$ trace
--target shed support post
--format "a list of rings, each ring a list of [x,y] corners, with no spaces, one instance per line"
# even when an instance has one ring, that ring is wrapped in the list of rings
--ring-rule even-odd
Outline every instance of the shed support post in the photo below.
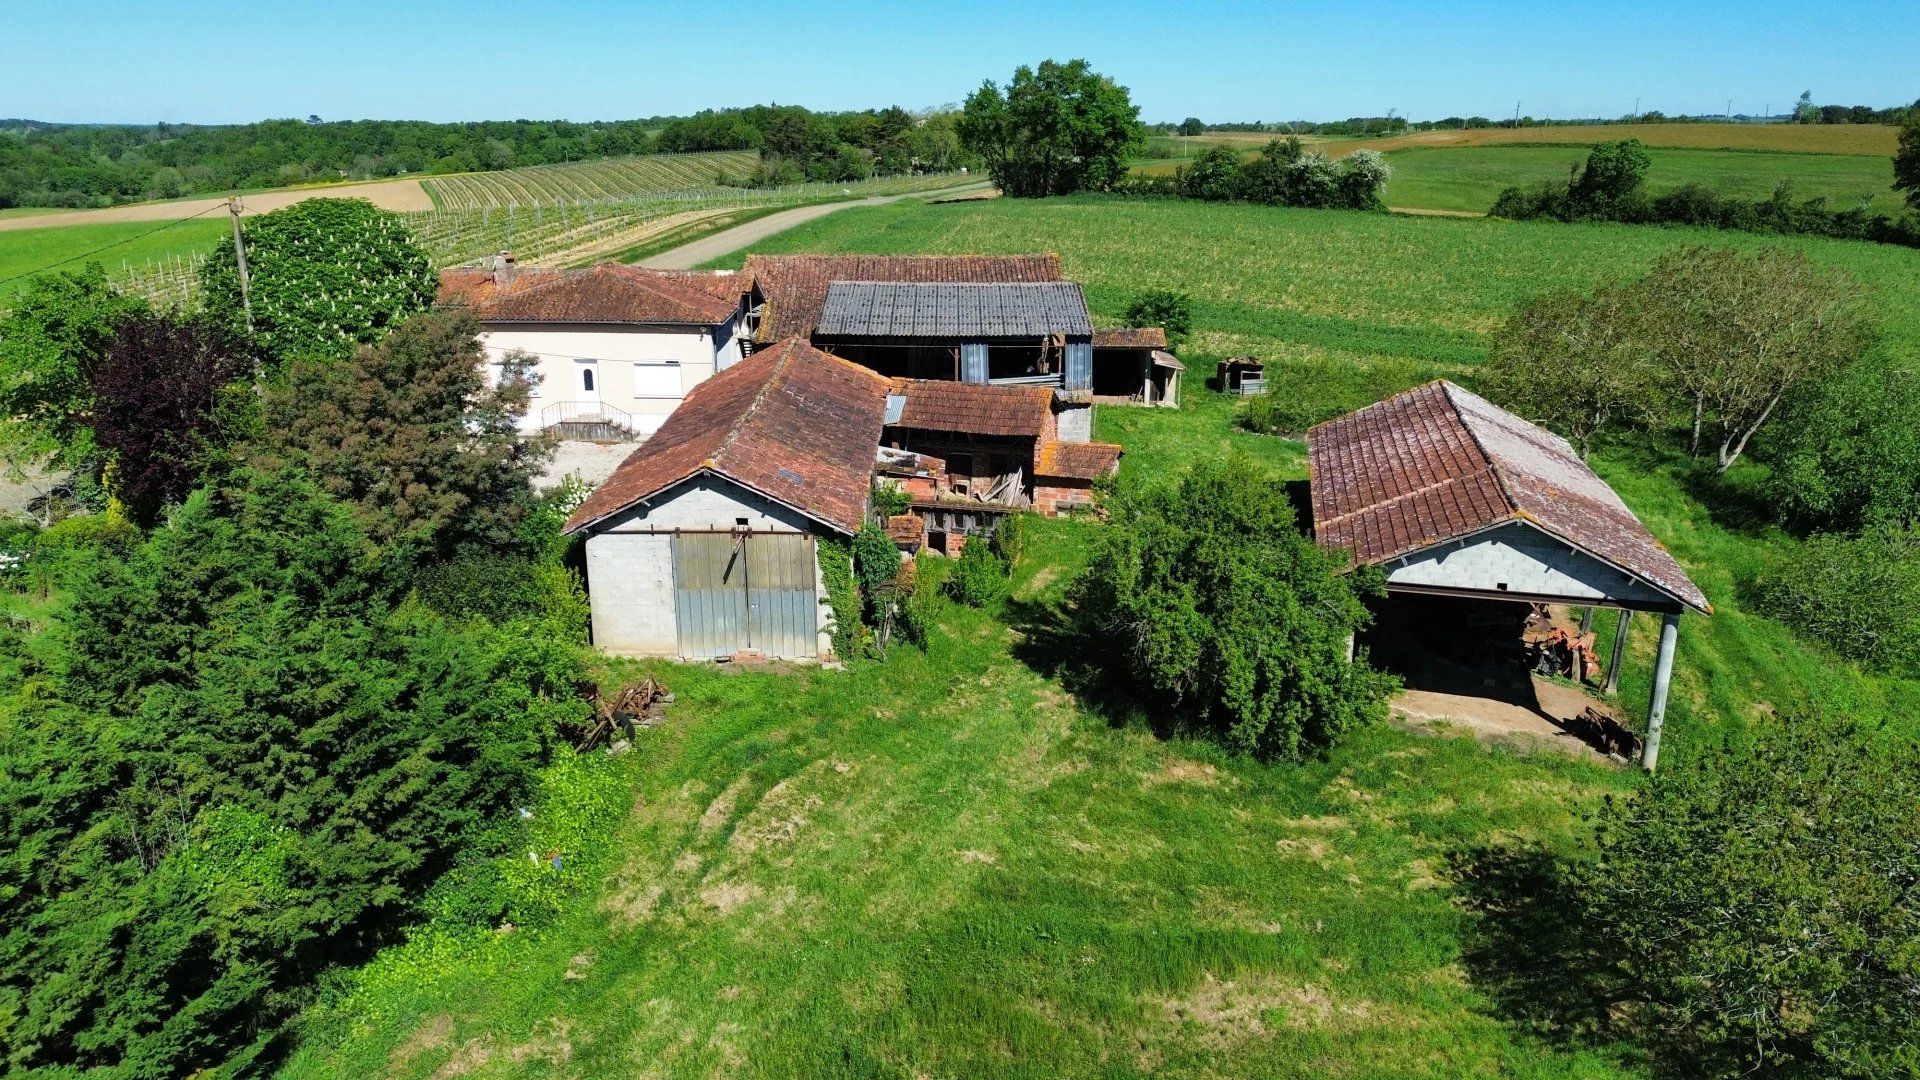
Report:
[[[1594,617],[1595,608],[1592,606],[1587,606],[1583,611],[1579,627],[1580,633],[1585,634],[1591,630]]]
[[[1611,659],[1607,671],[1604,693],[1609,696],[1617,694],[1619,685],[1619,674],[1624,655],[1624,651],[1631,613],[1630,609],[1623,608],[1619,611],[1616,631],[1611,652]]]
[[[1663,617],[1649,710],[1647,730],[1641,765],[1650,773],[1656,770],[1665,710],[1668,699],[1680,617],[1679,612],[1671,612]]]

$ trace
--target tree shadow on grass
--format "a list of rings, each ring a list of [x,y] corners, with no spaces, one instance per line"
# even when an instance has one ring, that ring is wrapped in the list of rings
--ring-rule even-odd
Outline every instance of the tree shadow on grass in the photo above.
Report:
[[[1013,656],[1035,672],[1058,680],[1082,705],[1114,727],[1144,724],[1162,738],[1182,733],[1168,716],[1168,710],[1154,709],[1142,689],[1115,663],[1120,646],[1084,623],[1070,603],[1035,599],[1009,598],[1003,608],[1004,619],[1021,636],[1011,650]]]
[[[1478,848],[1454,854],[1452,864],[1465,909],[1477,916],[1465,932],[1462,960],[1472,984],[1490,998],[1500,1018],[1550,1043],[1570,1048],[1619,1047],[1626,1037],[1616,1016],[1625,989],[1616,967],[1608,959],[1607,944],[1585,918],[1584,897],[1562,863],[1541,847]]]

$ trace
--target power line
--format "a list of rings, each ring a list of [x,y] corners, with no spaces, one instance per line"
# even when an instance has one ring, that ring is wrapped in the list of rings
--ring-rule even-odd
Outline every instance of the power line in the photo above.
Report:
[[[175,219],[155,228],[128,238],[108,244],[96,249],[0,280],[0,286],[75,262],[90,258],[108,250],[134,242],[218,210],[226,210],[226,204],[221,203],[184,218]]]

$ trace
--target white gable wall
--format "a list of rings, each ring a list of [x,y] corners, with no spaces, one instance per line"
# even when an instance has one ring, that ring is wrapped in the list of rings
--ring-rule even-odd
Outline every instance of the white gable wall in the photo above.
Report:
[[[703,473],[687,480],[649,501],[594,527],[584,544],[594,645],[612,654],[638,656],[678,656],[679,650],[672,555],[673,530],[727,530],[745,528],[757,532],[828,532],[805,516],[723,478]],[[831,637],[823,630],[833,619],[816,561],[815,576],[819,656],[827,656],[831,647]]]
[[[1619,570],[1523,522],[1514,522],[1456,541],[1446,543],[1385,564],[1389,585],[1511,593],[1568,600],[1572,602],[1618,600],[1654,605],[1672,605],[1671,598]]]
[[[741,358],[735,319],[716,327],[619,326],[592,324],[495,324],[484,327],[481,339],[491,363],[490,377],[497,380],[499,360],[516,348],[534,355],[540,381],[520,428],[529,434],[545,427],[542,411],[558,402],[598,401],[631,414],[639,434],[652,434],[693,387]],[[590,394],[583,389],[582,368],[596,369],[596,391]]]

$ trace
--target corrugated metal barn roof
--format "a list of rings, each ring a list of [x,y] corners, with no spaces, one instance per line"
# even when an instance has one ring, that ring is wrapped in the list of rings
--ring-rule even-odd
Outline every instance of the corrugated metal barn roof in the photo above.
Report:
[[[910,338],[1032,338],[1061,334],[1071,337],[1091,337],[1093,330],[1081,286],[1072,282],[1015,283],[924,283],[837,281],[830,284],[817,331],[824,336]]]

